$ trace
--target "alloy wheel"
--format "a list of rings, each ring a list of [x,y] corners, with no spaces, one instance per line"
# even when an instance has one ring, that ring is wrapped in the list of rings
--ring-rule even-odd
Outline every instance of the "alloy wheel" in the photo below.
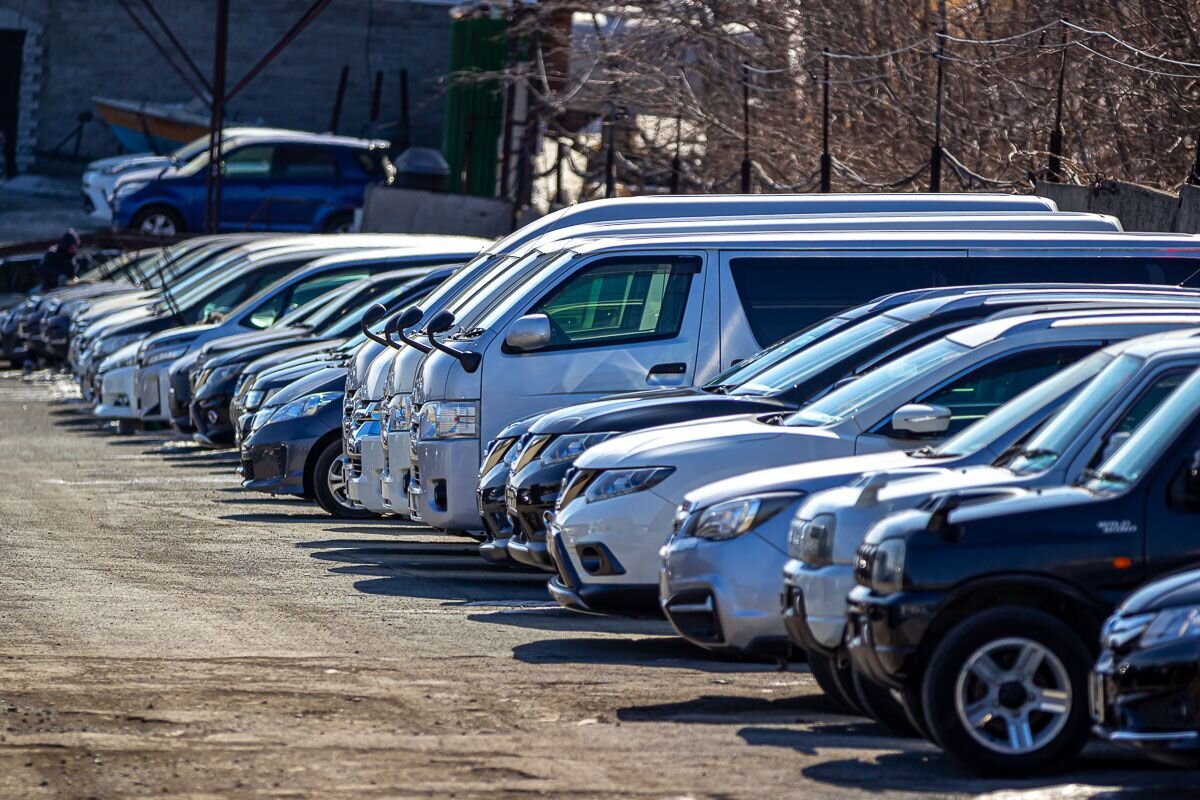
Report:
[[[1054,739],[1067,723],[1072,705],[1072,693],[1069,675],[1062,661],[1041,643],[1021,637],[1010,637],[989,642],[975,651],[964,663],[958,674],[955,690],[955,710],[961,723],[973,739],[990,750],[1007,755],[1025,754],[1038,750]]]
[[[168,215],[161,213],[151,213],[142,222],[139,231],[144,234],[159,236],[172,236],[176,234],[176,227],[174,222]]]
[[[348,495],[348,479],[346,473],[346,466],[344,458],[334,458],[330,464],[326,480],[330,493],[338,504],[348,509],[353,509],[354,506]]]

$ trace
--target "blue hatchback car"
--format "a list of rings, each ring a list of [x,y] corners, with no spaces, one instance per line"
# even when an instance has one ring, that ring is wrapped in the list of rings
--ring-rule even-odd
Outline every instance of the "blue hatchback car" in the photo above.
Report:
[[[247,231],[339,232],[349,230],[355,212],[362,205],[366,185],[373,183],[391,184],[396,173],[387,155],[388,142],[310,133],[273,131],[269,133],[230,136],[223,144],[223,174],[220,231]],[[203,154],[176,168],[170,167],[157,174],[130,175],[117,183],[113,196],[115,228],[166,236],[203,230],[208,156]]]

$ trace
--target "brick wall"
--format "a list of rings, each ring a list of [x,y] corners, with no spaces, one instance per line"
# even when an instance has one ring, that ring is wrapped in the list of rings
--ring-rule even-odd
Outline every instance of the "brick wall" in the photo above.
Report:
[[[382,118],[399,117],[399,69],[407,67],[410,75],[410,102],[415,144],[439,145],[442,108],[439,83],[448,67],[449,5],[438,0],[336,0],[253,82],[232,101],[229,112],[237,119],[308,130],[327,130],[342,65],[351,69],[339,133],[360,134],[367,123],[374,71],[384,70]],[[92,95],[107,95],[124,99],[179,102],[192,98],[189,89],[161,58],[115,0],[0,0],[0,20],[22,19],[41,30],[37,42],[40,67],[35,97],[30,99],[36,118],[36,149],[48,150],[75,127],[79,113],[89,109]],[[231,0],[229,79],[231,87],[311,5],[311,0]],[[215,0],[153,0],[156,7],[205,73],[211,72]],[[117,153],[116,141],[101,123],[88,124],[82,148],[87,157]]]

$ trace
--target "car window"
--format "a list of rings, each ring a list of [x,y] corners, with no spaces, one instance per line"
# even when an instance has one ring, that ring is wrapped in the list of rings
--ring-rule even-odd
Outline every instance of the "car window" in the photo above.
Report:
[[[1010,258],[1012,257],[977,257],[973,259],[976,283],[1067,282],[1104,283],[1127,283],[1178,284],[1196,271],[1200,263],[1191,258],[1150,258],[1121,256],[1104,258],[1080,257]]]
[[[1094,347],[1083,346],[1051,347],[1026,351],[997,359],[982,365],[952,380],[941,388],[917,398],[915,402],[948,408],[951,412],[950,435],[959,432],[1026,390],[1062,369],[1095,351],[1099,344]]]
[[[272,156],[274,147],[270,145],[251,145],[234,150],[225,155],[222,162],[222,173],[227,180],[248,180],[269,178],[271,171]]]
[[[279,145],[275,149],[273,172],[274,177],[281,180],[306,181],[330,181],[336,179],[338,172],[337,159],[333,151],[327,148],[298,145]]]
[[[550,319],[551,335],[550,347],[564,347],[653,338],[671,338],[679,333],[692,278],[699,268],[699,258],[657,260],[621,260],[604,262],[576,273],[535,306],[531,313],[545,314]]]
[[[954,258],[826,258],[797,256],[773,258],[760,257],[732,258],[729,263],[731,277],[755,339],[765,346],[825,317],[879,296],[909,289],[940,286],[970,282],[965,271],[968,259]]]
[[[285,262],[260,269],[238,280],[232,280],[213,293],[208,298],[191,309],[190,315],[186,315],[190,324],[209,318],[213,315],[224,315],[243,301],[259,292],[296,268],[298,262]]]
[[[246,325],[256,329],[263,329],[271,326],[282,316],[340,286],[367,276],[370,272],[364,268],[353,271],[319,275],[300,281],[291,287],[277,292],[257,307],[246,319]]]

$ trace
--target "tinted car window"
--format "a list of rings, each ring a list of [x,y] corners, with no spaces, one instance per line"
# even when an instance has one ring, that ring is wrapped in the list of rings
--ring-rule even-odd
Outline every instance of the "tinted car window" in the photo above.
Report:
[[[574,274],[531,312],[545,314],[550,320],[552,346],[582,345],[651,338],[669,338],[678,334],[682,322],[689,290],[698,262],[690,259],[684,263],[678,260],[653,262],[627,261],[607,262]]]
[[[1042,282],[1143,283],[1175,285],[1185,280],[1200,267],[1200,260],[1180,258],[1150,258],[1128,257],[1096,258],[1026,258],[1022,259],[978,257],[973,260],[974,283]]]
[[[338,174],[337,160],[335,155],[330,149],[307,146],[291,145],[280,145],[275,149],[274,166],[274,177],[282,180],[327,181],[335,179]]]
[[[225,155],[222,165],[223,175],[228,179],[262,179],[270,176],[273,146],[267,145],[254,145],[237,149]]]
[[[908,289],[941,286],[969,282],[962,272],[967,260],[956,258],[899,259],[885,258],[863,258],[760,257],[730,259],[730,273],[754,337],[762,345],[768,345],[827,316],[879,296]]]

